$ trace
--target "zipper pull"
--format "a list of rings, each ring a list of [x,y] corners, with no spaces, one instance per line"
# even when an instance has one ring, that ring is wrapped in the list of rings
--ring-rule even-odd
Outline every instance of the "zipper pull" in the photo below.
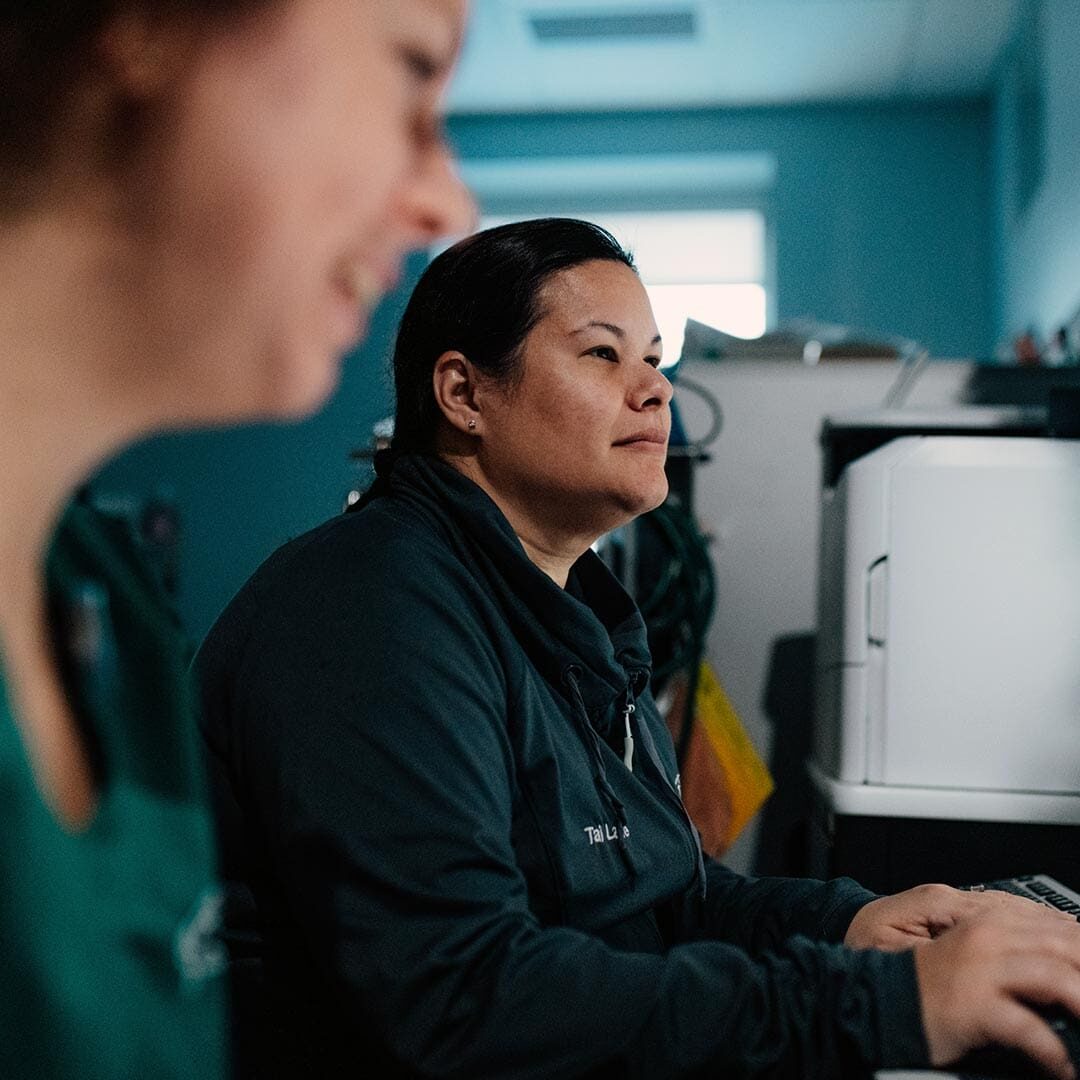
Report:
[[[623,715],[625,731],[623,761],[627,769],[632,772],[633,767],[634,741],[631,730],[631,716],[636,710],[633,694],[632,686],[628,686]]]

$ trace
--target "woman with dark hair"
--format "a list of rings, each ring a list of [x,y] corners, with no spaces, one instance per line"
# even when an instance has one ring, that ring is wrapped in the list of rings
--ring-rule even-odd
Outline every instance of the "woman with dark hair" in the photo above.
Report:
[[[0,11],[0,652],[0,988],[0,1077],[214,1078],[223,1072],[225,1053],[220,904],[187,667],[189,650],[128,525],[70,497],[103,459],[136,437],[167,428],[309,414],[337,380],[338,357],[361,336],[368,309],[393,282],[404,253],[443,232],[467,228],[472,212],[440,138],[438,100],[460,42],[464,0],[14,0]]]
[[[558,218],[503,226],[473,236],[440,255],[422,276],[402,321],[394,359],[398,405],[393,448],[377,458],[378,480],[356,508],[279,550],[225,611],[200,651],[205,727],[237,910],[230,932],[247,1030],[240,1033],[251,1075],[525,1077],[709,1075],[836,1078],[871,1067],[941,1063],[992,1037],[1022,1046],[1062,1077],[1069,1074],[1063,1046],[1017,997],[1080,1006],[1080,933],[1074,924],[1017,899],[930,886],[879,899],[848,880],[745,879],[704,857],[682,805],[673,747],[648,691],[650,661],[639,611],[589,546],[602,534],[663,501],[671,387],[659,369],[661,343],[645,292],[628,255],[601,228]]]

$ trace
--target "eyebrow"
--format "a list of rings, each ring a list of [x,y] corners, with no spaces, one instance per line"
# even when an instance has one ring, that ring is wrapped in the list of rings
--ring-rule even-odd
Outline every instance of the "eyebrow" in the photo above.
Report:
[[[590,329],[598,328],[607,330],[620,340],[625,340],[626,334],[622,328],[614,324],[598,320],[592,320],[582,326],[570,332],[573,335],[578,335],[585,332]],[[661,336],[659,333],[651,340],[650,345],[655,345],[661,343]]]

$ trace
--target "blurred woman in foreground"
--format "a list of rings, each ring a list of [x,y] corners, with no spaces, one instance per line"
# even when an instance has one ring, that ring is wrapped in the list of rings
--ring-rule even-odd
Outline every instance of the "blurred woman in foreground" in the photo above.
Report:
[[[437,101],[460,45],[463,0],[100,0],[84,3],[18,0],[0,14],[0,695],[0,935],[0,1076],[217,1077],[224,1055],[218,891],[196,746],[184,643],[123,523],[65,503],[98,463],[129,441],[159,429],[305,415],[325,399],[337,379],[338,357],[360,338],[368,309],[394,283],[404,252],[469,222],[471,211],[441,142]]]

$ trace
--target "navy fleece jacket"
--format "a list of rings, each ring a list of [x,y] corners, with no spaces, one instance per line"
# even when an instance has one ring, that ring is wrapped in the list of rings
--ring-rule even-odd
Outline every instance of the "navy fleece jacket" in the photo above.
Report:
[[[859,1074],[870,1066],[920,1065],[927,1061],[911,955],[848,951],[839,944],[854,912],[872,897],[853,882],[742,878],[703,856],[680,802],[672,745],[647,689],[649,660],[641,616],[616,580],[590,551],[579,560],[564,591],[531,563],[503,515],[481,489],[436,458],[404,457],[360,510],[332,520],[272,555],[227,609],[200,650],[206,737],[224,842],[225,875],[233,884],[230,914],[240,1073],[291,1076],[574,1077],[835,1077]],[[627,705],[636,745],[632,771],[621,759]]]

